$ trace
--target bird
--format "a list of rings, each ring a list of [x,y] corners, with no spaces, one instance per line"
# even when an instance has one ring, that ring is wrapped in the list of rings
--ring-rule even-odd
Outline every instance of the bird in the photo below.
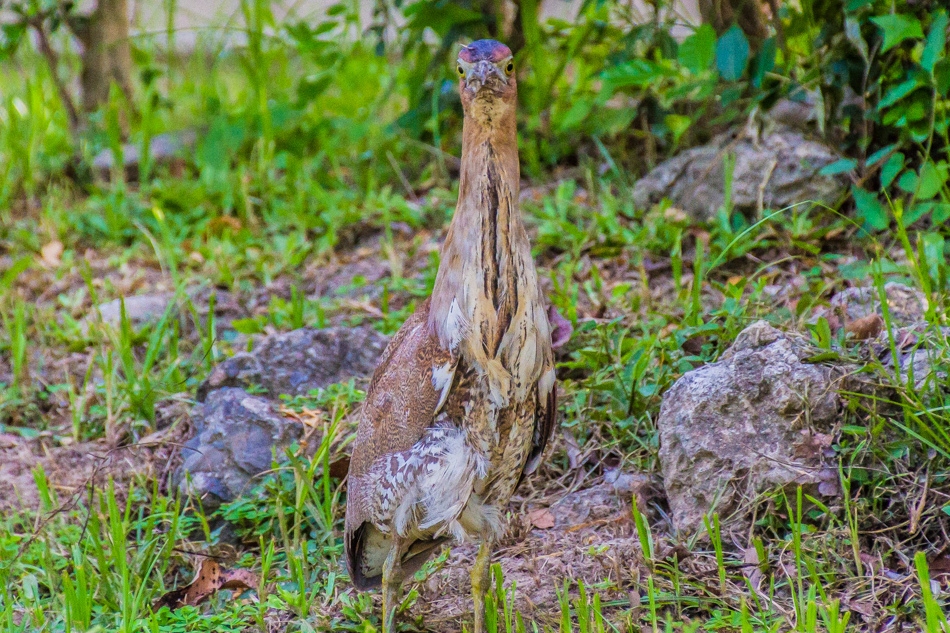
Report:
[[[445,543],[473,540],[480,544],[471,572],[475,633],[483,633],[493,546],[503,534],[505,507],[522,480],[536,470],[556,424],[557,394],[553,349],[570,338],[571,324],[545,303],[519,206],[520,170],[516,129],[517,81],[512,51],[495,40],[478,40],[460,49],[456,65],[464,116],[458,201],[443,244],[433,290],[402,325],[383,352],[369,384],[360,415],[349,468],[344,533],[345,562],[353,585],[360,590],[382,587],[383,600],[382,631],[392,632],[402,581],[419,569]]]

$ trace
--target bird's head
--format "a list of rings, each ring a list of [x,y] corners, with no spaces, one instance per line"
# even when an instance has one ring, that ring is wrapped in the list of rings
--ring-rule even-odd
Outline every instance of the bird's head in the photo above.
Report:
[[[494,40],[478,40],[461,49],[458,57],[456,71],[459,77],[461,97],[464,109],[469,112],[473,103],[488,105],[500,103],[512,104],[516,99],[517,90],[512,51],[508,47]]]

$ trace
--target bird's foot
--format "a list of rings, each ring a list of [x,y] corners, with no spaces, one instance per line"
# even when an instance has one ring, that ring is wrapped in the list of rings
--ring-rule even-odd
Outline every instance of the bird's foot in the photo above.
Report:
[[[491,545],[487,540],[483,540],[480,546],[471,573],[473,602],[474,600],[474,624],[473,633],[485,633],[486,597],[490,582],[491,552]]]
[[[403,548],[401,543],[398,539],[394,539],[393,547],[383,566],[383,577],[382,581],[383,601],[382,633],[395,633],[395,615],[400,603],[401,584],[402,578],[401,560],[403,553]]]

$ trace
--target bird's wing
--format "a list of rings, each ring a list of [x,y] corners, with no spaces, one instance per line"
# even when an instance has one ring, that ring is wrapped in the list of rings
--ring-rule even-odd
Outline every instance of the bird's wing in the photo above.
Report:
[[[433,425],[435,415],[444,402],[452,385],[457,358],[443,349],[428,326],[429,301],[427,299],[403,325],[393,338],[382,355],[369,386],[362,410],[349,468],[345,536],[348,563],[354,580],[360,569],[359,560],[364,522],[372,523],[380,503],[380,491],[369,483],[373,479],[366,476],[378,460],[408,450],[421,439],[425,431]]]
[[[515,489],[519,487],[525,476],[532,474],[540,464],[542,455],[556,428],[557,404],[557,388],[555,382],[547,393],[544,393],[540,386],[536,389],[536,404],[535,423],[531,449]]]

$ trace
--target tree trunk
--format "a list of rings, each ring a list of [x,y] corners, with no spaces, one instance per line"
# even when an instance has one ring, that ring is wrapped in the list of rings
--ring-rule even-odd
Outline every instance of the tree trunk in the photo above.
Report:
[[[738,24],[747,38],[753,51],[758,51],[762,43],[769,35],[766,19],[757,0],[699,0],[699,8],[703,22],[711,25],[720,36],[734,24]]]
[[[132,96],[131,79],[132,66],[129,36],[128,11],[127,0],[98,0],[97,7],[82,30],[77,33],[84,46],[81,80],[83,109],[87,112],[95,111],[108,102],[111,83],[115,82],[124,94],[130,104]]]

